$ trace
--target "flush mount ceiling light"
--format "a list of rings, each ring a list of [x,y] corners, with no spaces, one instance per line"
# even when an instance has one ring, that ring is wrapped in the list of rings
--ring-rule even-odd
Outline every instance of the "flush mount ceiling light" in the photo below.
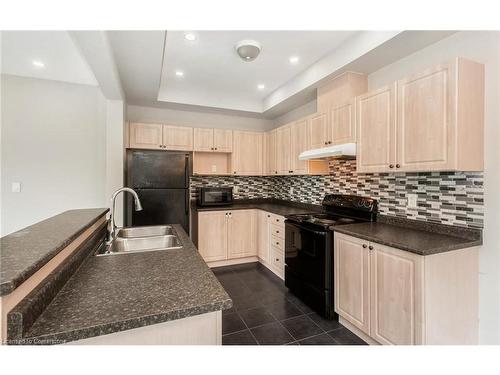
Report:
[[[235,49],[237,53],[243,61],[249,62],[255,60],[260,53],[262,49],[261,44],[256,41],[252,40],[242,40],[235,45]]]
[[[179,77],[180,77],[184,76],[184,72],[183,71],[179,71],[179,70],[175,72],[175,75]]]
[[[38,60],[33,60],[32,63],[32,65],[38,68],[44,68],[45,66],[46,65],[42,62]]]
[[[297,64],[299,61],[299,57],[297,56],[292,56],[289,58],[289,62],[292,64]]]
[[[185,33],[184,38],[189,41],[195,41],[197,38],[196,34],[189,32],[187,33]]]

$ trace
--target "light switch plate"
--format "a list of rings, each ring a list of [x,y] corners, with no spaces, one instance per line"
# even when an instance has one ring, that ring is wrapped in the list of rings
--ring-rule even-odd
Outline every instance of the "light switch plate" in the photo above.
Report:
[[[13,182],[11,187],[11,191],[14,193],[20,193],[21,191],[21,183],[19,182]]]
[[[239,190],[238,186],[233,186],[233,193],[238,193],[239,191]]]
[[[410,208],[416,208],[417,206],[417,194],[407,194],[407,206]]]

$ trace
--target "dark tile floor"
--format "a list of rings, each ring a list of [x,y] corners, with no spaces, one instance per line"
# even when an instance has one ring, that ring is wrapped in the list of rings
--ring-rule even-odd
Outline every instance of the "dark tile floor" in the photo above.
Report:
[[[214,273],[233,300],[233,308],[223,311],[223,345],[283,345],[287,344],[302,345],[366,345],[366,343],[336,321],[326,320],[314,312],[299,299],[288,291],[282,280],[276,276],[259,263],[250,263],[225,267],[213,268]]]

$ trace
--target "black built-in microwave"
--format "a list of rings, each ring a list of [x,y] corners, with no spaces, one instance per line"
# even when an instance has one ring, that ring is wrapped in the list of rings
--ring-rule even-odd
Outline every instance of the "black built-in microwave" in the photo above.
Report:
[[[198,193],[198,205],[203,206],[208,206],[229,205],[233,203],[233,187],[200,187]]]

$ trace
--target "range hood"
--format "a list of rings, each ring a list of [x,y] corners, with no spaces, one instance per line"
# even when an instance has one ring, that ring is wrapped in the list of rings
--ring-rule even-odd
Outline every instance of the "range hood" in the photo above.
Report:
[[[334,159],[356,159],[356,143],[346,143],[344,144],[337,145],[316,149],[310,150],[302,152],[299,156],[299,160],[311,160]]]

